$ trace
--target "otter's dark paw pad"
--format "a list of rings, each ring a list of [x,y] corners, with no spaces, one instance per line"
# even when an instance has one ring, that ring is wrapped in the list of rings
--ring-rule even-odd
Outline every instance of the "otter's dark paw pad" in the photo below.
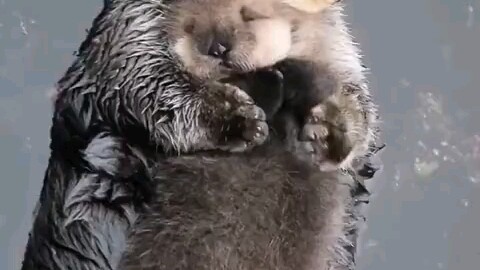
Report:
[[[264,112],[260,107],[256,106],[250,96],[240,89],[234,86],[227,85],[230,97],[232,97],[231,101],[227,101],[228,105],[228,112],[226,116],[226,122],[223,126],[223,137],[221,149],[232,152],[241,152],[263,143],[268,136],[268,126],[266,122],[266,116]]]
[[[342,123],[338,110],[328,107],[324,104],[319,104],[311,110],[300,133],[300,140],[308,144],[311,154],[313,160],[322,170],[327,171],[336,170],[342,167],[342,165],[348,157],[352,149],[352,146],[348,138],[344,123]]]

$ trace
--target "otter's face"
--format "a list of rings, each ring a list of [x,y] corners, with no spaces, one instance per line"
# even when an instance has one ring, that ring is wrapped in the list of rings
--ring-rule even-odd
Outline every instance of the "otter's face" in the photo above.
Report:
[[[235,73],[243,73],[272,65],[286,57],[291,46],[291,27],[288,21],[278,17],[272,16],[273,12],[272,5],[276,0],[179,0],[173,7],[167,22],[171,23],[170,32],[174,53],[178,55],[186,71],[200,79],[220,79]]]

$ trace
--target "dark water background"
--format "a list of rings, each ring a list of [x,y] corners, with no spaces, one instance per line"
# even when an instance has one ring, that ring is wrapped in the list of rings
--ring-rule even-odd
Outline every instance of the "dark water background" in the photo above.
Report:
[[[382,157],[385,168],[370,186],[374,194],[368,213],[369,223],[362,235],[360,254],[358,260],[359,270],[428,270],[433,269],[480,270],[480,97],[480,0],[406,0],[400,1],[348,0],[348,20],[365,55],[365,63],[373,70],[370,79],[375,98],[379,104],[384,124],[384,138],[388,146]],[[100,6],[102,1],[54,0],[0,0],[0,158],[0,269],[11,270],[19,268],[28,231],[31,225],[31,214],[38,196],[47,162],[51,108],[47,93],[72,61],[72,53],[77,49]]]

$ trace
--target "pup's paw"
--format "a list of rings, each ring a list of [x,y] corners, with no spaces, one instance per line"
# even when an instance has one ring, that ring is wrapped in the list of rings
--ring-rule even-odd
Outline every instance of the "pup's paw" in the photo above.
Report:
[[[324,171],[336,170],[343,167],[352,151],[353,146],[348,136],[349,132],[347,129],[348,126],[340,111],[335,105],[331,104],[322,103],[313,107],[307,117],[304,125],[300,133],[300,140],[310,144],[309,148],[311,152],[313,160]]]

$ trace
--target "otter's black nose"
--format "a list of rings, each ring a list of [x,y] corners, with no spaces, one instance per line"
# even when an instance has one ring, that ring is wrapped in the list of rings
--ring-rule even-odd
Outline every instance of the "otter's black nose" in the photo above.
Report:
[[[228,45],[226,43],[222,43],[216,40],[214,40],[211,44],[208,50],[208,55],[219,58],[223,58],[229,50],[230,49]]]

